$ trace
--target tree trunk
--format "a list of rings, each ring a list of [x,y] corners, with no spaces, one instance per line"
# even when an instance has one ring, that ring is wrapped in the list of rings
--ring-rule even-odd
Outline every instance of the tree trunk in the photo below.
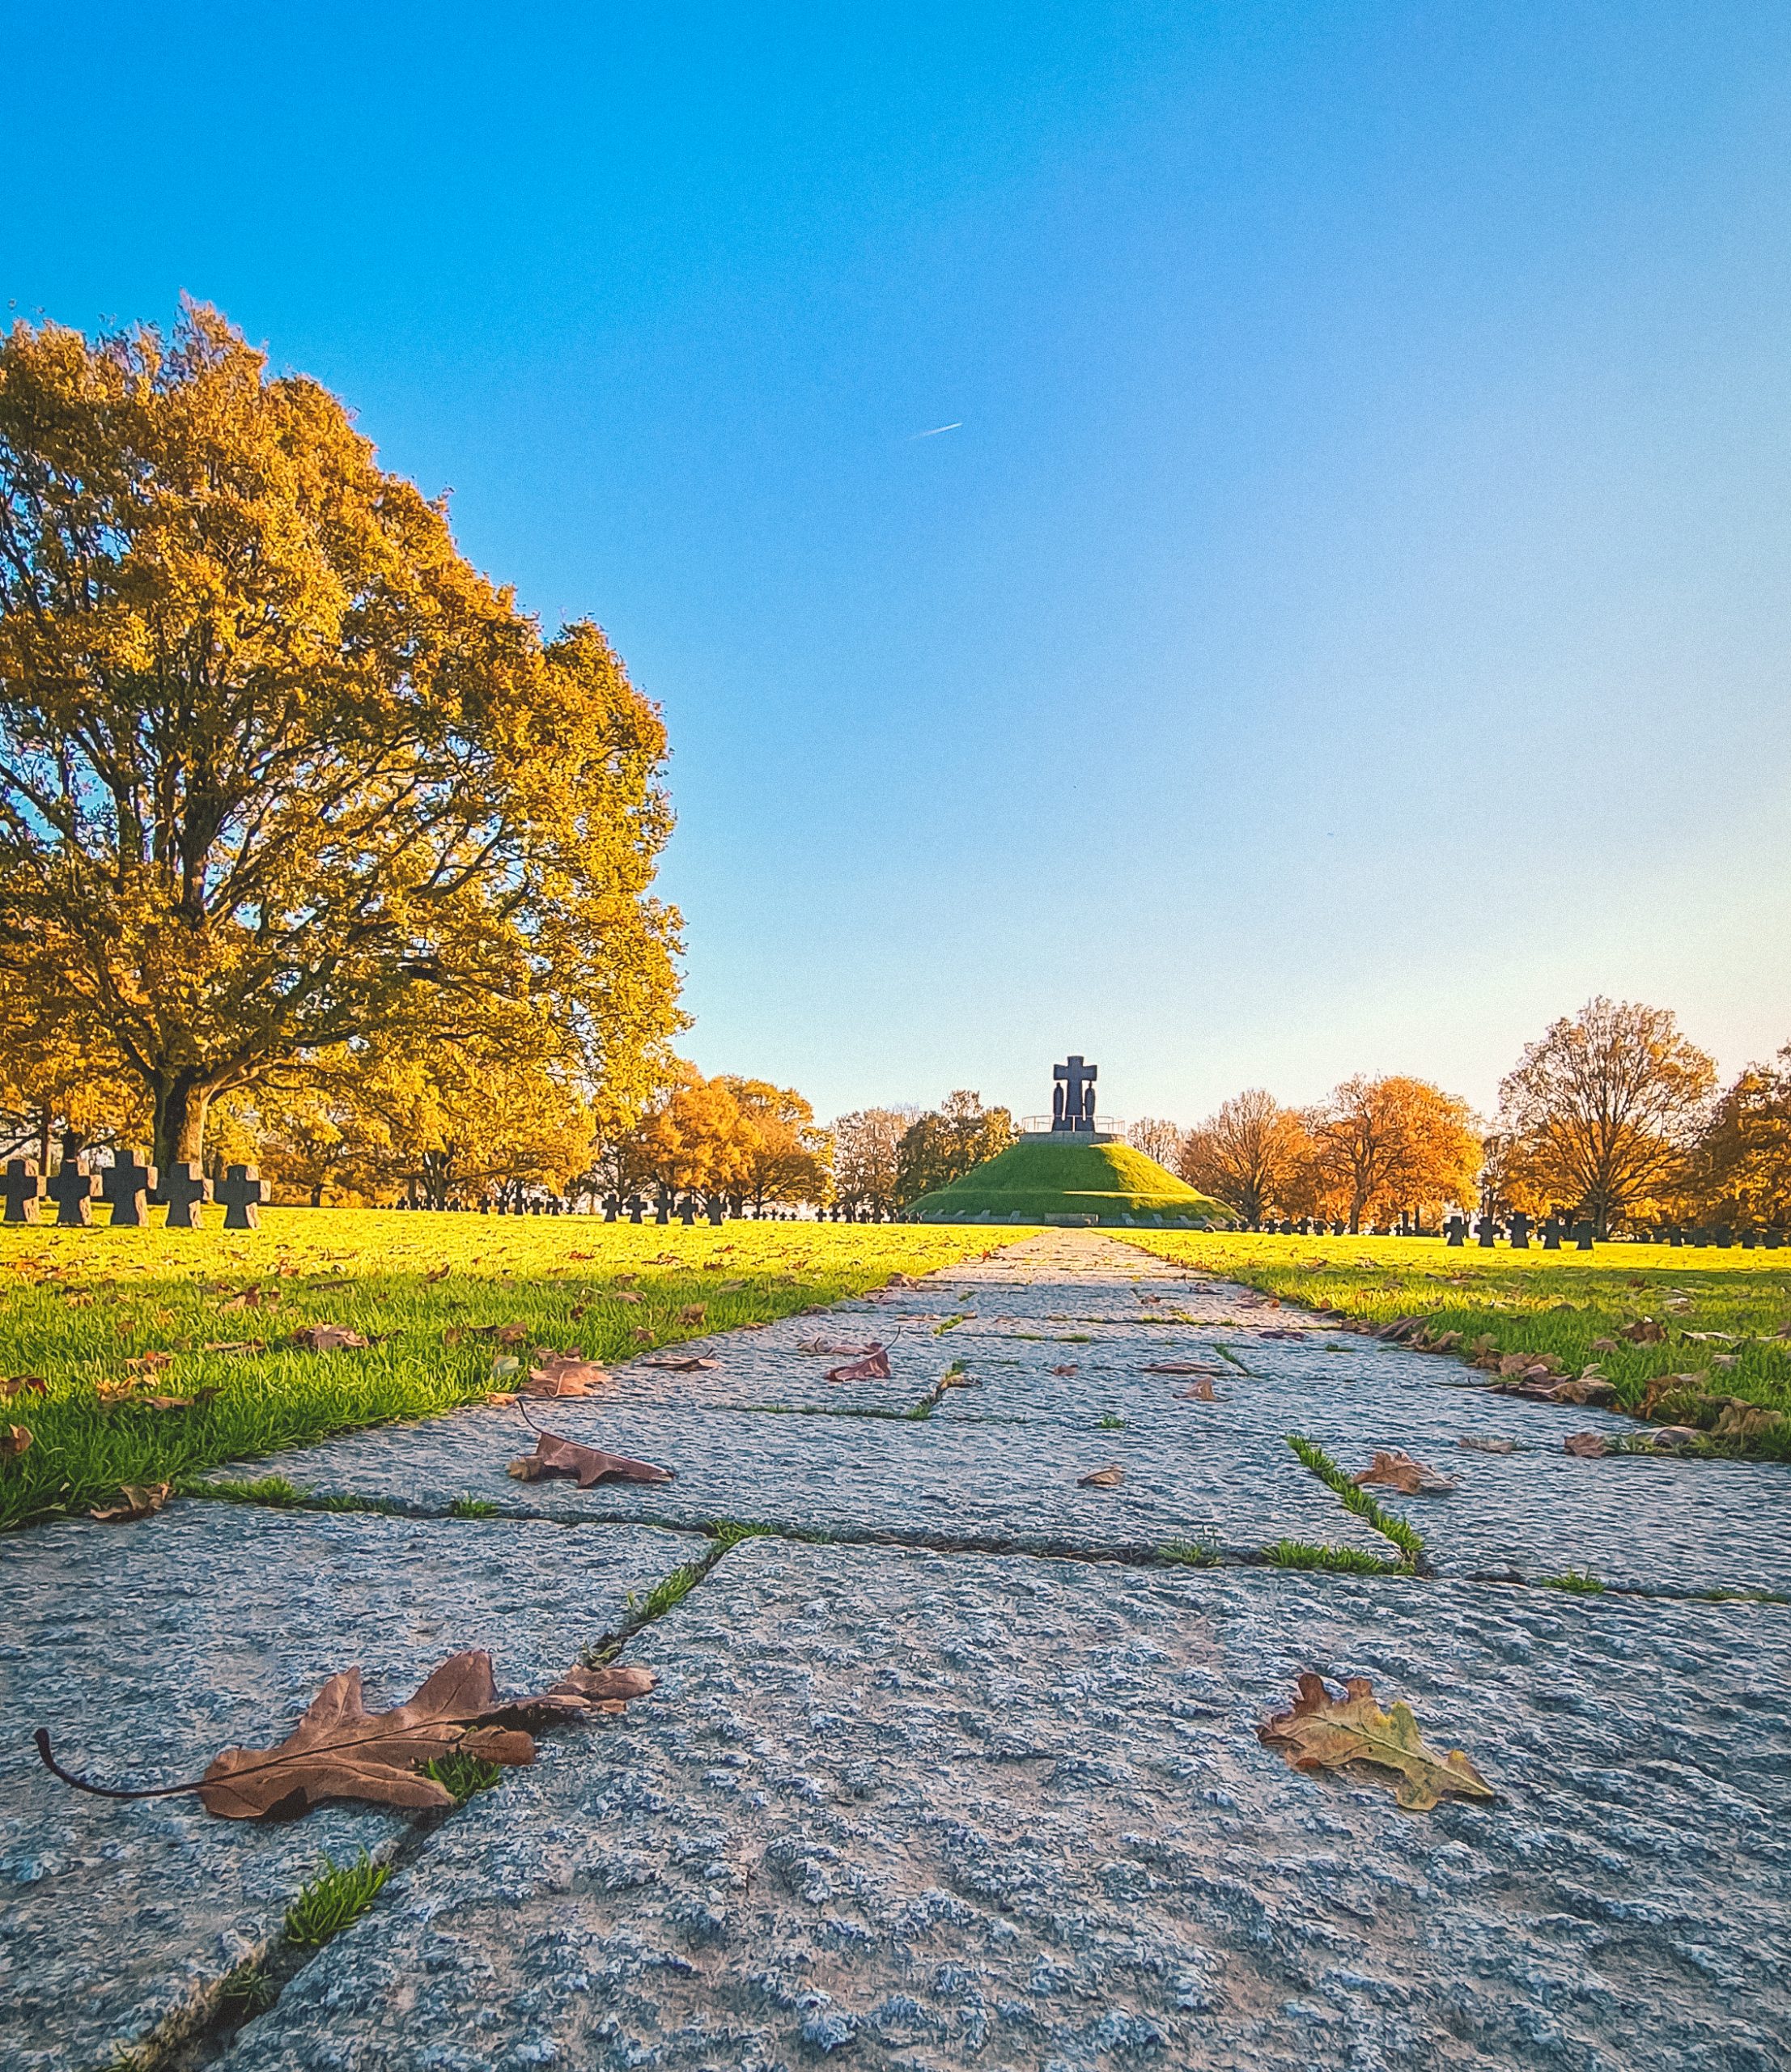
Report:
[[[204,1131],[212,1089],[191,1072],[159,1076],[152,1085],[154,1145],[151,1159],[161,1171],[168,1171],[177,1162],[203,1163]]]
[[[40,1174],[48,1176],[50,1172],[53,1141],[53,1110],[47,1103],[40,1111],[38,1143],[38,1165]]]

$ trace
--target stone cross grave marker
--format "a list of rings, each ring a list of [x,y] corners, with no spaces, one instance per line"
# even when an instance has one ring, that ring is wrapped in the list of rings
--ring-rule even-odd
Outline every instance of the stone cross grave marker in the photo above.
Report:
[[[1560,1250],[1563,1227],[1562,1218],[1556,1213],[1551,1212],[1543,1225],[1543,1249],[1549,1251]]]
[[[627,1213],[630,1222],[638,1226],[642,1222],[645,1204],[639,1195],[631,1195],[622,1205]]]
[[[1509,1221],[1510,1246],[1514,1250],[1529,1249],[1530,1220],[1526,1214],[1520,1211],[1513,1212]]]
[[[607,1223],[613,1223],[618,1220],[618,1212],[621,1205],[618,1196],[611,1193],[602,1199],[602,1208],[604,1221]]]
[[[143,1227],[146,1224],[145,1194],[157,1188],[157,1169],[139,1160],[135,1151],[122,1148],[115,1152],[112,1166],[100,1177],[100,1193],[112,1207],[112,1227]]]
[[[672,1214],[670,1199],[662,1193],[656,1199],[655,1208],[655,1222],[660,1225],[668,1225]]]
[[[1447,1219],[1445,1226],[1447,1244],[1452,1247],[1460,1247],[1465,1244],[1468,1228],[1466,1218],[1458,1214]]]
[[[1480,1247],[1492,1249],[1496,1244],[1497,1225],[1490,1215],[1483,1215],[1474,1226]]]
[[[1589,1222],[1583,1221],[1574,1225],[1572,1233],[1577,1250],[1590,1252],[1594,1246],[1594,1225]]]
[[[257,1167],[240,1164],[228,1165],[224,1180],[215,1188],[216,1199],[226,1205],[223,1227],[228,1230],[259,1228],[259,1205],[268,1199],[267,1184],[261,1180]]]
[[[6,1162],[4,1177],[5,1208],[4,1221],[9,1224],[37,1223],[39,1204],[45,1196],[45,1187],[35,1161],[15,1157]]]
[[[720,1194],[712,1194],[707,1198],[706,1212],[711,1225],[719,1228],[724,1224],[726,1212],[726,1201]]]
[[[59,1170],[47,1185],[46,1194],[58,1204],[57,1226],[91,1227],[91,1200],[99,1187],[96,1178],[87,1171],[79,1159],[65,1158]]]
[[[213,1199],[211,1182],[205,1176],[201,1167],[196,1161],[180,1161],[172,1166],[162,1181],[159,1197],[167,1204],[166,1228],[190,1229],[202,1227],[197,1209]]]
[[[1095,1089],[1098,1068],[1086,1064],[1080,1055],[1072,1055],[1064,1064],[1053,1066],[1053,1132],[1092,1132],[1094,1127]]]

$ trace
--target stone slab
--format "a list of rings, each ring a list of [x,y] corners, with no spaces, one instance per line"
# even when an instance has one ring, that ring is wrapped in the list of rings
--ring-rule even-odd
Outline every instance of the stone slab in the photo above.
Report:
[[[397,1703],[447,1654],[471,1645],[491,1650],[501,1688],[520,1689],[562,1672],[582,1645],[618,1626],[630,1590],[641,1594],[691,1553],[688,1539],[642,1527],[569,1534],[550,1526],[303,1514],[198,1501],[129,1526],[69,1521],[6,1535],[0,1561],[0,2063],[10,2072],[83,2072],[198,2005],[217,1981],[277,1931],[288,1904],[325,1852],[338,1859],[393,1841],[403,1818],[371,1807],[325,1807],[291,1826],[214,1819],[191,1798],[115,1802],[73,1792],[39,1765],[30,1734],[46,1725],[66,1764],[105,1781],[134,1784],[192,1778],[226,1745],[261,1744],[289,1730],[328,1675],[359,1664],[372,1704]]]
[[[1284,1537],[1386,1555],[1389,1543],[1348,1512],[1297,1462],[1280,1437],[1229,1438],[1170,1428],[1088,1432],[1046,1420],[1025,1426],[807,1416],[571,1400],[535,1406],[538,1420],[558,1435],[676,1471],[671,1484],[601,1484],[586,1492],[566,1479],[524,1484],[509,1477],[508,1463],[534,1449],[534,1437],[515,1412],[481,1408],[420,1423],[380,1428],[222,1472],[218,1478],[283,1475],[314,1495],[349,1497],[439,1514],[463,1495],[494,1502],[507,1515],[564,1520],[637,1520],[691,1528],[729,1518],[824,1535],[1004,1549],[1139,1555],[1171,1541],[1207,1541],[1232,1554],[1250,1555]],[[1079,1477],[1112,1463],[1125,1471],[1121,1488],[1080,1488]]]
[[[1770,2072],[1791,2026],[1791,1739],[1782,1700],[1791,1673],[1791,1615],[1768,1609],[1248,1571],[1152,1571],[760,1542],[744,1545],[629,1650],[662,1675],[655,1696],[473,1802],[237,2043],[228,2072],[522,2072],[526,2066],[788,2072],[827,2061],[896,2072],[1119,2072],[1135,2065],[1209,2072],[1473,2068],[1473,2072]],[[1434,1743],[1466,1748],[1500,1797],[1408,1815],[1364,1774],[1297,1774],[1255,1738],[1302,1670],[1372,1677],[1381,1697],[1407,1696]]]

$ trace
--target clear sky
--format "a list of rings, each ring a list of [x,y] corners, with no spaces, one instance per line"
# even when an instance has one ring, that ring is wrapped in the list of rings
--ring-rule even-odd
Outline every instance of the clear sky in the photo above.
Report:
[[[184,289],[347,398],[388,465],[452,498],[462,546],[543,618],[597,618],[669,720],[678,827],[663,882],[687,915],[691,1057],[804,1087],[822,1112],[971,1087],[1029,1112],[1048,1105],[1050,1061],[1073,1048],[1100,1060],[1105,1110],[1190,1121],[1249,1083],[1303,1102],[1353,1070],[1415,1071],[1484,1106],[1523,1042],[1597,991],[1671,1006],[1728,1071],[1791,1038],[1791,10],[1776,2],[1516,0],[1496,6],[1028,3],[622,5],[0,4],[0,110],[7,142],[0,295],[71,324],[171,316]]]

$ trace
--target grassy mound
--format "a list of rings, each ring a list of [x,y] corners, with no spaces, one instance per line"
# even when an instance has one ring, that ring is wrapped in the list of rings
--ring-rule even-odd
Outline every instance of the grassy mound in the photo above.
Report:
[[[1013,1223],[1036,1223],[1070,1219],[1113,1222],[1159,1218],[1201,1225],[1230,1223],[1231,1211],[1190,1187],[1141,1152],[1123,1144],[1035,1143],[1019,1144],[947,1187],[923,1197],[913,1212],[925,1221],[945,1222],[990,1219]]]

